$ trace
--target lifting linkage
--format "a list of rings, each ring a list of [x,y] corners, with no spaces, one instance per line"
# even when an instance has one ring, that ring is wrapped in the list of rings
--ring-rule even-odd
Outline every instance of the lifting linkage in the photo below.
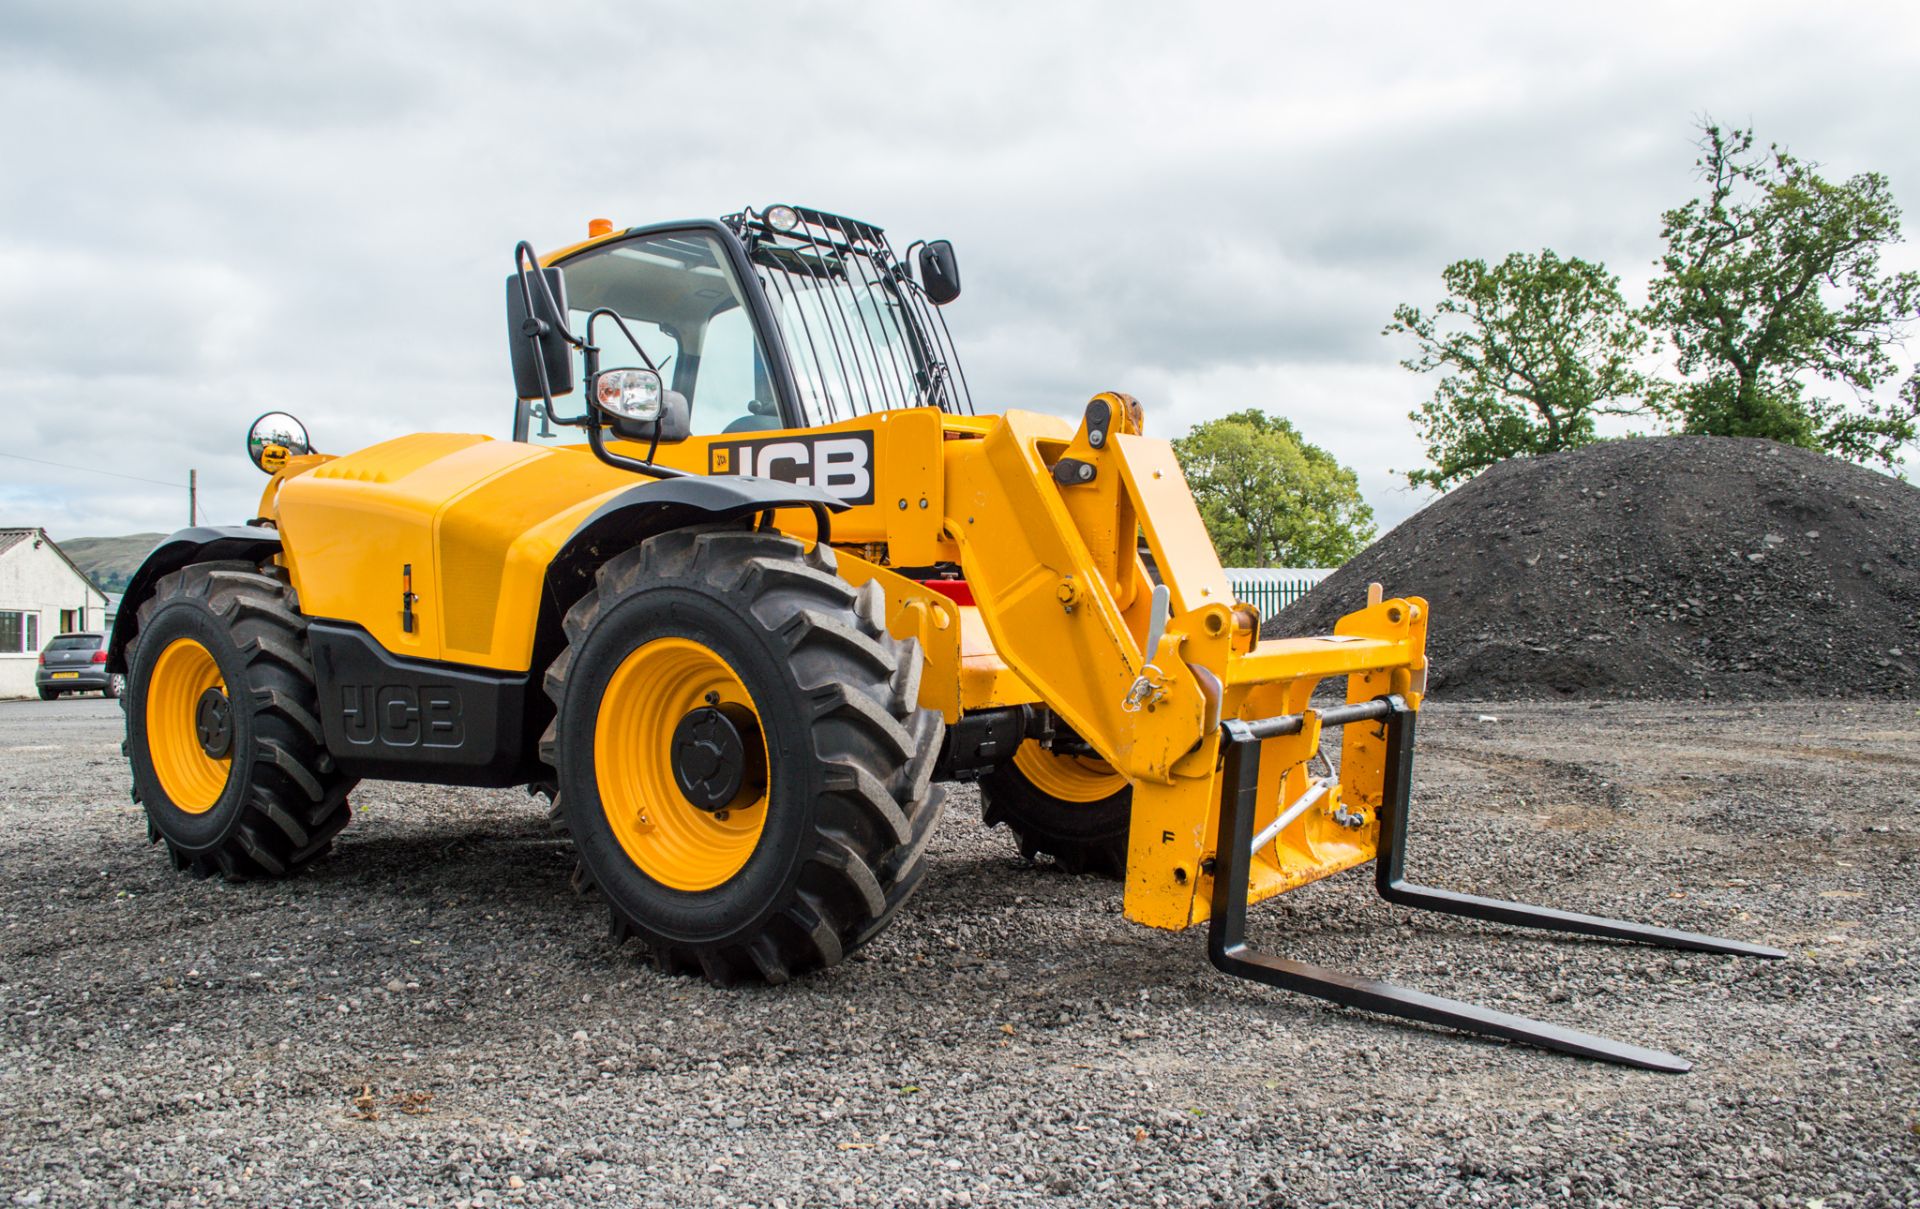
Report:
[[[1255,720],[1226,720],[1221,724],[1224,767],[1208,941],[1209,959],[1222,972],[1352,1007],[1653,1071],[1684,1074],[1692,1064],[1677,1056],[1302,962],[1252,952],[1245,933],[1262,740],[1301,732],[1307,715],[1290,714]],[[1323,728],[1377,720],[1383,726],[1386,760],[1381,797],[1375,886],[1381,897],[1398,905],[1523,926],[1618,939],[1667,948],[1774,959],[1786,957],[1781,950],[1726,939],[1436,889],[1406,881],[1404,866],[1416,712],[1396,695],[1317,711]]]

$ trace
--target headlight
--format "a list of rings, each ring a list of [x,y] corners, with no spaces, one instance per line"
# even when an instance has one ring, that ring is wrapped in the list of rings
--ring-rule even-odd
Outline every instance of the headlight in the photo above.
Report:
[[[602,372],[595,381],[594,396],[599,408],[622,418],[640,422],[652,422],[660,416],[664,386],[658,373],[648,369],[617,369]]]
[[[798,214],[792,207],[784,205],[774,205],[765,212],[765,220],[774,231],[788,234],[798,227],[800,220]]]

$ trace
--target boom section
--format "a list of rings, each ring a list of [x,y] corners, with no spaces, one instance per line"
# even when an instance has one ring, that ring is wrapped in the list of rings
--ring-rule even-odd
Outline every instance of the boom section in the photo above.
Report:
[[[1122,394],[1095,397],[1074,429],[1050,417],[1012,411],[975,438],[946,442],[946,525],[993,650],[1054,714],[1127,778],[1134,790],[1125,898],[1127,917],[1152,926],[1178,929],[1209,917],[1220,807],[1222,722],[1302,714],[1298,730],[1263,738],[1254,829],[1261,841],[1247,865],[1248,902],[1262,899],[1372,859],[1377,848],[1386,767],[1384,733],[1376,721],[1343,725],[1339,770],[1313,771],[1324,735],[1310,699],[1321,680],[1344,676],[1347,702],[1394,695],[1416,710],[1425,684],[1426,602],[1417,598],[1377,600],[1340,620],[1331,636],[1260,641],[1254,611],[1237,605],[1170,443],[1141,435],[1139,406]],[[1142,537],[1165,591],[1159,591],[1139,550]]]

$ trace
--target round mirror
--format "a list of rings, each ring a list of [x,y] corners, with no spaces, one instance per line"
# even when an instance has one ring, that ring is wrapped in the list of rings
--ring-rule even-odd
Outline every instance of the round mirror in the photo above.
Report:
[[[275,411],[264,414],[254,421],[248,436],[248,452],[253,463],[266,473],[274,474],[284,467],[288,458],[311,453],[309,436],[303,424],[290,414]]]

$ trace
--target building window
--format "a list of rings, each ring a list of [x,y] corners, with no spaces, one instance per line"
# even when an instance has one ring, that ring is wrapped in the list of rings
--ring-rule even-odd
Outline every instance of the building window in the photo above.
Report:
[[[60,613],[60,633],[64,634],[77,632],[83,628],[82,617],[82,610],[74,609],[62,609]]]
[[[39,616],[37,611],[0,611],[0,654],[38,653],[39,645]]]

